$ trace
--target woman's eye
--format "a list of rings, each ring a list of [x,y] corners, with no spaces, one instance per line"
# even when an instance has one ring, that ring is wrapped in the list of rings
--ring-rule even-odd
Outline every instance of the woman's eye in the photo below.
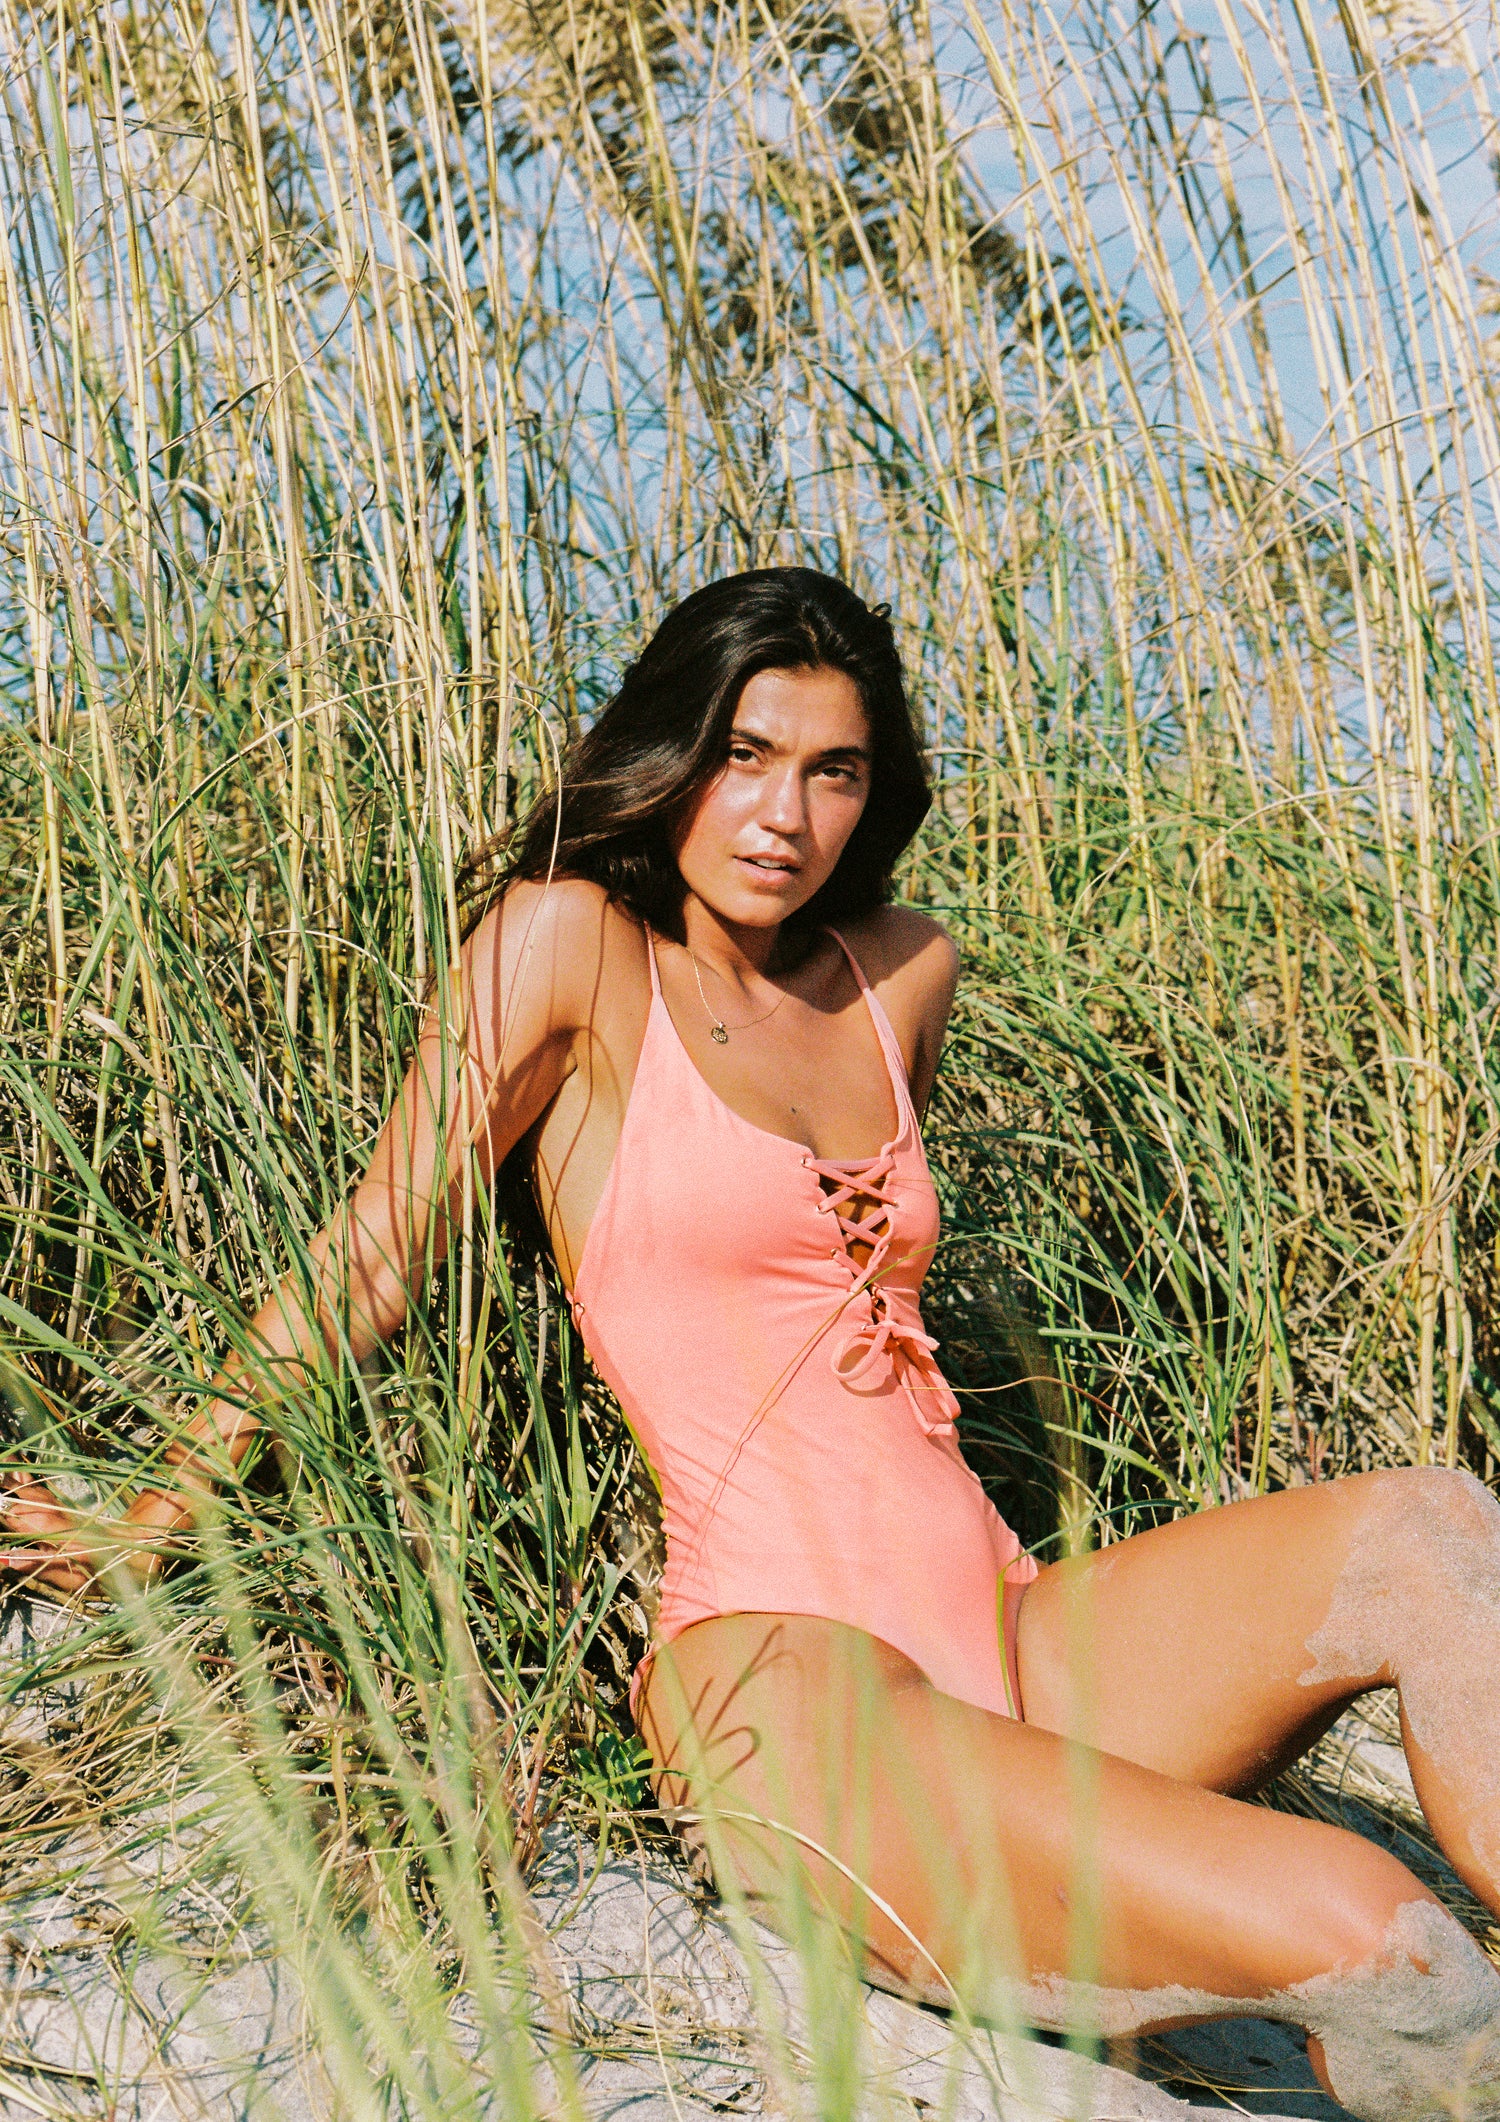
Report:
[[[729,758],[732,763],[741,764],[753,764],[757,756],[752,747],[740,745],[731,745],[729,752]]]

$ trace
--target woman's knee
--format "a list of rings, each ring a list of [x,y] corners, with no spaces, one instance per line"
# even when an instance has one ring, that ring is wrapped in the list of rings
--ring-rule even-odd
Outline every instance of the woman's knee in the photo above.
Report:
[[[1379,1543],[1392,1558],[1430,1557],[1450,1565],[1460,1557],[1465,1568],[1478,1560],[1500,1567],[1500,1504],[1476,1477],[1464,1470],[1441,1467],[1409,1467],[1384,1470],[1349,1484],[1362,1492],[1355,1549]]]
[[[1324,1850],[1307,1849],[1292,1904],[1280,1910],[1312,1952],[1319,1972],[1287,1984],[1252,2008],[1263,2014],[1307,2031],[1320,2075],[1337,2099],[1364,2122],[1404,2122],[1417,2113],[1465,2113],[1471,2122],[1500,2122],[1500,1977],[1466,1931],[1393,1855],[1360,1837],[1329,1827]]]
[[[1402,2122],[1418,2112],[1465,2114],[1475,2122],[1500,2119],[1500,1976],[1462,1927],[1428,1895],[1400,1905],[1372,1955],[1296,1986],[1266,2002],[1266,2014],[1304,2027],[1314,2044],[1322,2078],[1340,2102],[1364,2122]]]
[[[1347,1550],[1333,1584],[1327,1612],[1305,1644],[1313,1662],[1300,1676],[1303,1685],[1349,1681],[1364,1686],[1398,1683],[1407,1701],[1407,1681],[1438,1671],[1453,1671],[1458,1664],[1489,1672],[1500,1635],[1500,1506],[1470,1474],[1441,1468],[1410,1468],[1353,1478],[1347,1485],[1355,1509]]]
[[[1326,1532],[1344,1548],[1337,1575],[1364,1574],[1379,1560],[1394,1590],[1408,1577],[1411,1569],[1435,1562],[1450,1564],[1459,1553],[1470,1566],[1478,1556],[1487,1555],[1500,1564],[1500,1503],[1473,1474],[1460,1468],[1407,1466],[1349,1476],[1326,1485],[1323,1493],[1330,1512]]]
[[[1358,1834],[1332,1827],[1326,1830],[1332,1845],[1327,1862],[1306,1867],[1289,1918],[1299,1935],[1303,1956],[1323,1975],[1373,1963],[1389,1950],[1389,1941],[1402,1910],[1419,1901],[1439,1906],[1400,1860]]]

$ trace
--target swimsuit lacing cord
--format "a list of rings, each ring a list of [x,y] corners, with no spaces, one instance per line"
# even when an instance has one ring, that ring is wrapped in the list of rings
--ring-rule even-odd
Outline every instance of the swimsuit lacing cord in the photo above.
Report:
[[[834,1216],[851,1266],[857,1265],[850,1249],[855,1244],[869,1248],[869,1256],[851,1290],[854,1295],[863,1287],[871,1302],[868,1319],[857,1319],[831,1358],[831,1368],[845,1383],[856,1384],[888,1357],[920,1427],[929,1436],[952,1434],[957,1409],[951,1393],[931,1357],[939,1343],[916,1326],[894,1315],[887,1292],[878,1280],[892,1244],[894,1196],[888,1189],[894,1167],[894,1154],[889,1153],[863,1163],[805,1159],[808,1168],[831,1187],[820,1207]],[[935,1397],[944,1410],[936,1421],[924,1410],[911,1374],[915,1372],[922,1378],[921,1392]],[[853,1201],[871,1202],[875,1206],[866,1221],[842,1212]],[[846,1359],[862,1350],[853,1364]]]

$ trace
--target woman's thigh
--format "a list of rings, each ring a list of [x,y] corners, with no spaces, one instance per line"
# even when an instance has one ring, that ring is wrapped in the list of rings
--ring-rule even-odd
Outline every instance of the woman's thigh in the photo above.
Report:
[[[1114,1988],[1151,1989],[1172,1983],[1226,1997],[1252,1998],[1375,1953],[1398,1906],[1430,1896],[1395,1860],[1353,1834],[1241,1803],[953,1699],[934,1689],[905,1657],[857,1630],[814,1618],[738,1614],[695,1625],[658,1654],[642,1708],[664,1804],[690,1806],[713,1821],[717,1858],[776,1920],[791,1920],[786,1898],[800,1892],[864,1942],[871,1973],[947,2002],[946,1979],[976,2011],[1007,2010],[1006,1979],[1070,1974]]]
[[[1045,1570],[1023,1594],[1017,1625],[1017,1657],[1023,1712],[1028,1723],[1072,1735],[1123,1759],[1220,1792],[1255,1788],[1311,1743],[1354,1695],[1391,1677],[1382,1667],[1356,1678],[1308,1684],[1317,1661],[1306,1646],[1328,1614],[1335,1586],[1361,1524],[1402,1475],[1377,1472],[1210,1509]]]

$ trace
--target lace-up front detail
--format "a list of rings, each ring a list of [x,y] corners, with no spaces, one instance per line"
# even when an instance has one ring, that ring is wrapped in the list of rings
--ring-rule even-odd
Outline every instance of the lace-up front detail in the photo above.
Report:
[[[617,1151],[577,1267],[573,1312],[595,1366],[615,1395],[661,1491],[667,1558],[654,1634],[660,1642],[714,1616],[738,1613],[815,1615],[858,1628],[909,1656],[943,1692],[1005,1715],[1017,1699],[1004,1662],[1019,1588],[1036,1572],[962,1458],[953,1422],[958,1410],[920,1320],[920,1288],[939,1236],[938,1208],[896,1034],[846,946],[891,1082],[894,1134],[874,1157],[819,1159],[801,1142],[762,1129],[732,1111],[699,1072],[665,1005],[651,949],[652,1002]]]
[[[894,1148],[871,1160],[803,1160],[825,1189],[819,1212],[833,1215],[851,1277],[850,1296],[857,1315],[835,1344],[830,1359],[832,1370],[846,1384],[854,1387],[873,1376],[889,1360],[923,1432],[929,1436],[952,1435],[958,1406],[932,1358],[939,1343],[923,1331],[918,1318],[902,1318],[898,1300],[881,1279],[892,1252],[896,1208]]]

